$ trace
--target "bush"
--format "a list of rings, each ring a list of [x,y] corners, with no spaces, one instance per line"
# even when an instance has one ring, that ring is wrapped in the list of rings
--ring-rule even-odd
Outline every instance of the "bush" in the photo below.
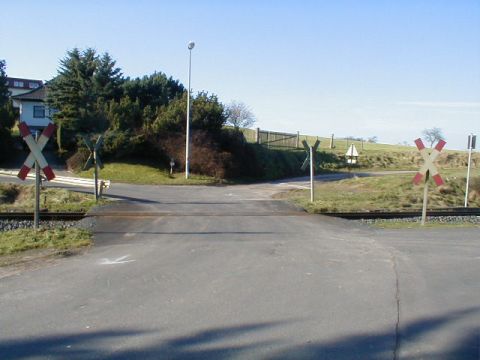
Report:
[[[19,185],[13,184],[0,184],[0,204],[8,204],[13,203],[19,194],[20,193],[20,189]]]
[[[191,136],[190,143],[190,171],[194,173],[211,176],[220,179],[226,177],[227,173],[228,165],[231,161],[231,154],[220,150],[218,145],[208,133],[204,131],[194,131]],[[177,168],[185,169],[185,135],[182,133],[169,133],[154,138],[150,138],[150,141],[160,154],[165,167],[169,166],[170,159],[173,158]]]
[[[73,171],[77,172],[82,170],[87,161],[90,154],[89,150],[83,147],[81,147],[71,156],[66,160],[67,169],[71,171]]]
[[[104,159],[119,159],[134,156],[143,153],[144,139],[144,135],[141,133],[134,133],[130,131],[107,131],[104,136],[104,141],[101,149],[101,153]],[[148,152],[144,153],[148,155]]]

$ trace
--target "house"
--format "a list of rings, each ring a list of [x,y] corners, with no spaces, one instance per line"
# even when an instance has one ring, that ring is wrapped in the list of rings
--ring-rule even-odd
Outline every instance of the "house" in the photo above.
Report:
[[[19,78],[7,77],[6,82],[10,96],[14,96],[26,93],[36,89],[43,86],[43,82],[40,80],[27,79]]]
[[[25,123],[32,129],[42,129],[52,122],[51,118],[55,110],[48,108],[45,102],[47,91],[47,87],[43,85],[27,92],[11,96],[14,106],[18,107],[20,112],[20,121]]]

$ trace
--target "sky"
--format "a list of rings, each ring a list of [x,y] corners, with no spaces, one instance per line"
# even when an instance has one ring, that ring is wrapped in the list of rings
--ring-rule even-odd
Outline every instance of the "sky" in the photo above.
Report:
[[[94,48],[100,53],[109,52],[125,76],[136,77],[161,71],[187,85],[188,73],[188,41],[194,41],[196,45],[192,52],[192,88],[194,92],[204,90],[216,94],[225,105],[234,100],[246,103],[257,117],[257,127],[268,130],[324,136],[378,137],[379,142],[394,144],[406,142],[410,144],[428,128],[441,127],[449,149],[465,149],[468,133],[480,133],[480,0],[352,0],[282,1],[254,0],[152,1],[144,0],[62,1],[16,0],[0,2],[3,16],[0,25],[0,59],[6,59],[8,76],[48,80],[56,75],[59,62],[71,48]]]

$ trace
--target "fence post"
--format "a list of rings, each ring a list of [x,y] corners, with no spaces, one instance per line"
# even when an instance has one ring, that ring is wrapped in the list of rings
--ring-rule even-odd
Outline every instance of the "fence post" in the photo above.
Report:
[[[255,141],[258,145],[260,142],[260,128],[257,127],[256,129],[255,136]]]
[[[267,148],[270,148],[270,131],[267,131]]]
[[[299,140],[300,134],[299,136],[299,131],[297,131],[296,143],[296,147],[298,150],[299,146]]]
[[[332,133],[331,135],[329,148],[332,149],[334,148],[334,134]]]

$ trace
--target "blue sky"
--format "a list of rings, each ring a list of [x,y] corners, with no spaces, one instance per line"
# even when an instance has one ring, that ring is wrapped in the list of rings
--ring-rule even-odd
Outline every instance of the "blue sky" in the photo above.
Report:
[[[35,1],[17,0],[4,2],[1,6],[3,15],[0,25],[0,58],[7,60],[7,73],[11,76],[48,80],[56,74],[58,63],[68,49],[94,47],[100,52],[109,51],[125,75],[133,77],[162,71],[186,84],[188,67],[188,40],[197,42],[192,54],[192,87],[194,91],[207,90],[218,95],[222,102],[243,101],[251,107],[258,120],[258,126],[265,129],[328,136],[333,133],[337,136],[377,137],[385,143],[413,142],[425,128],[440,127],[445,135],[448,148],[465,148],[467,133],[480,133],[480,0],[316,1],[149,1],[145,0],[127,1]]]

